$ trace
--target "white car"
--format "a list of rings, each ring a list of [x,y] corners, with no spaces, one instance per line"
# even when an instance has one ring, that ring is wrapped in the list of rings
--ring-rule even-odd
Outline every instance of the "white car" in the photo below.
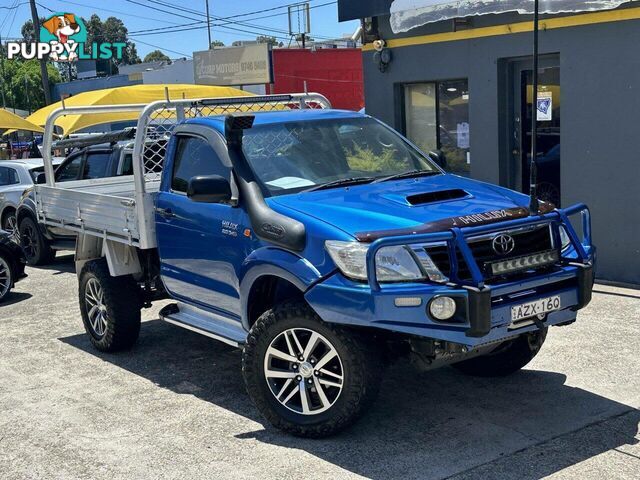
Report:
[[[5,160],[0,160],[0,229],[5,230],[10,233],[15,241],[18,242],[18,234],[16,220],[16,210],[23,192],[35,183],[38,175],[44,171],[43,160],[35,158],[33,159]],[[53,160],[54,166],[58,165],[64,160],[61,158],[57,158]]]

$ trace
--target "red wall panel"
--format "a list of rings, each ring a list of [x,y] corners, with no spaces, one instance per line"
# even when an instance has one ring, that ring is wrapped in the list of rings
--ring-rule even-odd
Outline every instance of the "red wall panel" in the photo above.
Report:
[[[319,49],[315,51],[308,49],[276,49],[272,51],[273,59],[274,83],[271,88],[271,93],[295,93],[304,91],[304,82],[307,81],[307,91],[320,93],[326,96],[331,102],[334,108],[354,110],[359,110],[364,107],[362,53],[360,49],[341,49]]]

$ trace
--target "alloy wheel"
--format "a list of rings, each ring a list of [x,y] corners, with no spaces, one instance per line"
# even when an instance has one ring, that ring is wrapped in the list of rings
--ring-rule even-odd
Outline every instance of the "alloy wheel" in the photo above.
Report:
[[[7,294],[12,283],[11,272],[9,265],[6,259],[0,256],[0,300],[4,298]]]
[[[15,215],[8,215],[5,220],[2,228],[7,232],[8,232],[12,241],[19,244],[20,242],[20,236],[17,224],[17,220]]]
[[[325,411],[335,404],[342,391],[344,383],[344,371],[342,362],[336,348],[322,335],[307,328],[291,328],[279,334],[270,344],[264,359],[264,375],[270,390],[279,403],[288,409],[303,415],[316,415]]]
[[[85,285],[85,306],[90,325],[92,332],[97,338],[101,338],[105,335],[107,328],[107,320],[108,316],[107,312],[107,308],[104,303],[103,294],[103,290],[98,280],[94,278],[90,278]]]
[[[24,225],[21,236],[19,233],[20,246],[21,245],[25,255],[28,259],[32,259],[37,257],[39,252],[39,245],[37,236],[38,234],[31,225]]]

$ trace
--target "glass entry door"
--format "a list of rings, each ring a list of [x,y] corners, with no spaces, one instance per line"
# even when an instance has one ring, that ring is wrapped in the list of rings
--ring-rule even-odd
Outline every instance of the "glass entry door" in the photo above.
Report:
[[[557,57],[540,59],[538,98],[536,113],[538,124],[537,147],[538,183],[538,198],[549,201],[557,206],[561,205],[560,153],[561,133],[561,115],[560,70]],[[520,61],[513,64],[512,75],[514,90],[514,114],[513,128],[514,132],[513,165],[515,174],[514,185],[524,193],[529,194],[529,168],[532,143],[531,132],[533,116],[533,71],[530,61]]]

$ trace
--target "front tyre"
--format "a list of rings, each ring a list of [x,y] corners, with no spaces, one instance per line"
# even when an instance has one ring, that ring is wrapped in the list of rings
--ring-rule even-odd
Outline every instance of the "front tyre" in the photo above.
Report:
[[[96,349],[106,352],[112,352],[127,349],[134,345],[139,335],[141,319],[141,302],[138,286],[131,276],[111,277],[105,259],[88,261],[82,269],[80,276],[79,293],[79,300],[84,326],[90,340]]]
[[[531,361],[537,354],[540,350],[546,338],[548,328],[543,328],[545,329],[523,334],[512,340],[507,341],[501,344],[494,350],[487,354],[459,362],[451,365],[456,369],[461,372],[468,375],[482,377],[503,377],[519,371]]]
[[[369,342],[355,334],[325,324],[304,302],[282,304],[264,313],[253,326],[243,351],[242,368],[246,387],[251,399],[266,419],[277,428],[297,436],[317,438],[328,436],[338,432],[352,424],[373,403],[378,391],[382,366],[379,356],[373,351]]]

